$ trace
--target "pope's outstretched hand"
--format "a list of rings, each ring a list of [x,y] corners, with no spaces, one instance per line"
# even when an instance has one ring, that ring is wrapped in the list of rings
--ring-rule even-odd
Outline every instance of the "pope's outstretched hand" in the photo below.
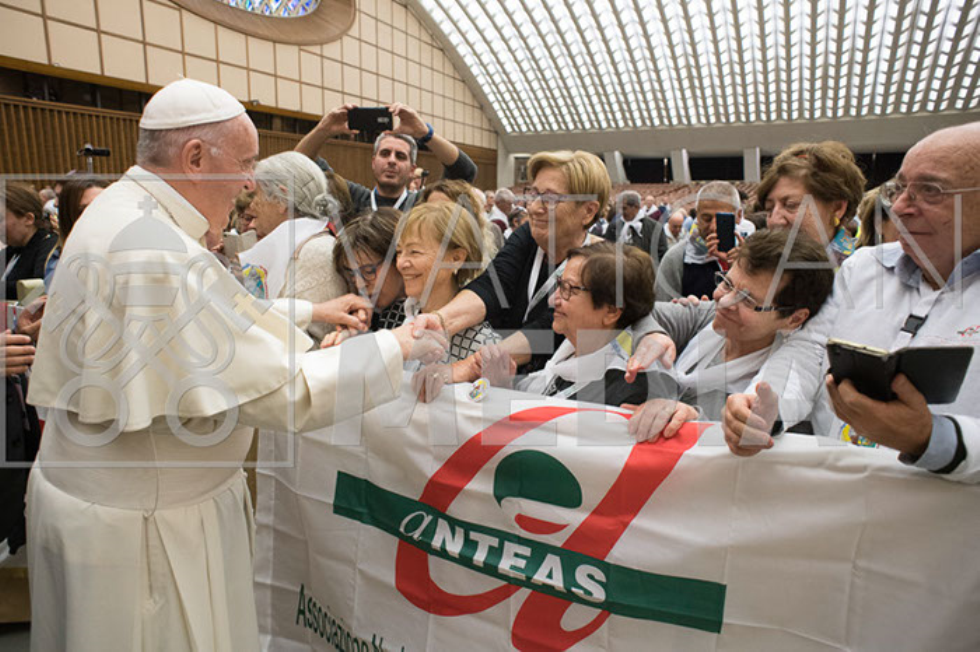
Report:
[[[444,359],[449,346],[449,341],[442,327],[442,323],[436,315],[424,313],[417,316],[411,324],[405,324],[392,330],[401,347],[404,360],[418,360],[425,364],[429,364]]]
[[[372,309],[371,303],[366,299],[354,294],[346,294],[332,300],[320,303],[313,304],[313,312],[312,321],[318,323],[332,323],[344,328],[363,332],[369,328]]]

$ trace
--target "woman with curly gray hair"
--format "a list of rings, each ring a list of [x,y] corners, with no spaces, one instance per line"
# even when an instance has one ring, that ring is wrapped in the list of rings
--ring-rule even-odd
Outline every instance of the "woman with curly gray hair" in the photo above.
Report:
[[[334,238],[327,225],[339,217],[340,203],[329,194],[326,178],[319,167],[304,155],[291,151],[274,155],[260,161],[255,168],[256,192],[251,207],[256,216],[253,225],[260,240],[255,246],[239,255],[247,283],[252,293],[268,299],[297,298],[319,303],[339,297],[347,291],[345,282],[336,271],[333,261]],[[313,324],[307,331],[318,343],[333,327],[327,324]]]

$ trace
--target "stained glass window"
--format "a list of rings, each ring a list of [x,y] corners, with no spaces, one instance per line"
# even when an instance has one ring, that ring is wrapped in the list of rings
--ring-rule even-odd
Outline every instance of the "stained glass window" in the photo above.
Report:
[[[320,3],[320,0],[215,0],[221,3],[239,9],[262,15],[273,17],[287,18],[302,17],[314,11]]]

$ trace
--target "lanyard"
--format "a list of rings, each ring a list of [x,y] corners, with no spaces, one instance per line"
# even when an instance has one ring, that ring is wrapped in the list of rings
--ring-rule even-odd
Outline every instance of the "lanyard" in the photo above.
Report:
[[[0,280],[6,281],[13,268],[16,264],[20,257],[20,253],[13,255],[10,259],[1,279]]]
[[[553,392],[561,376],[557,374],[549,383],[543,394],[561,399],[565,399],[575,395],[580,391],[593,382],[601,381],[602,377],[595,379],[587,379],[576,382],[570,386],[558,392]],[[629,356],[615,338],[611,343],[612,351],[622,360],[627,360]]]
[[[567,257],[552,273],[541,287],[535,292],[534,287],[544,261],[545,253],[543,249],[538,247],[528,284],[528,292],[529,302],[522,323],[526,323],[530,312],[539,302],[551,292],[556,282],[557,278],[563,271],[567,262]],[[583,241],[582,246],[589,242],[589,233],[587,232]]]
[[[556,376],[550,383],[544,394],[546,396],[550,396],[561,399],[565,399],[576,394],[593,381],[579,381],[559,392],[553,392],[560,377]]]
[[[394,209],[399,210],[401,206],[405,201],[408,195],[407,187],[393,206]],[[377,188],[375,188],[370,195],[372,211],[378,211],[377,196]]]
[[[904,327],[900,330],[892,344],[891,351],[909,346],[917,334],[919,329],[924,322],[935,305],[946,289],[945,285],[938,290],[933,290],[923,277],[920,283],[919,298],[906,321]],[[918,320],[917,324],[910,327],[913,320]],[[929,288],[926,292],[922,293],[922,288]]]

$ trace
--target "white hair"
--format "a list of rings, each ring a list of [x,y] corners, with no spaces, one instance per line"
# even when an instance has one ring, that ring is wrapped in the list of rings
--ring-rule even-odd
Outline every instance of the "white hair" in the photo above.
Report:
[[[308,217],[321,220],[337,219],[341,210],[340,203],[330,194],[325,176],[319,166],[306,156],[294,151],[287,151],[265,158],[257,164],[255,174],[256,182],[268,199],[286,207],[292,207],[292,217]]]
[[[699,190],[697,197],[698,206],[702,200],[712,200],[722,202],[731,205],[735,213],[741,210],[741,201],[737,189],[732,184],[722,181],[714,181],[707,184]]]
[[[481,206],[485,205],[487,201],[487,196],[485,192],[477,188],[473,187],[471,189],[478,201],[478,205]]]
[[[617,202],[625,206],[632,206],[637,207],[641,206],[641,200],[640,195],[637,191],[627,190],[622,192],[621,192],[617,198]]]
[[[156,130],[139,129],[136,151],[136,163],[142,167],[168,168],[175,163],[187,142],[198,139],[208,144],[213,155],[217,155],[219,143],[228,136],[227,132],[235,119],[176,129]]]
[[[494,196],[495,201],[504,201],[512,203],[516,202],[516,198],[513,192],[508,188],[504,187],[497,190]]]

